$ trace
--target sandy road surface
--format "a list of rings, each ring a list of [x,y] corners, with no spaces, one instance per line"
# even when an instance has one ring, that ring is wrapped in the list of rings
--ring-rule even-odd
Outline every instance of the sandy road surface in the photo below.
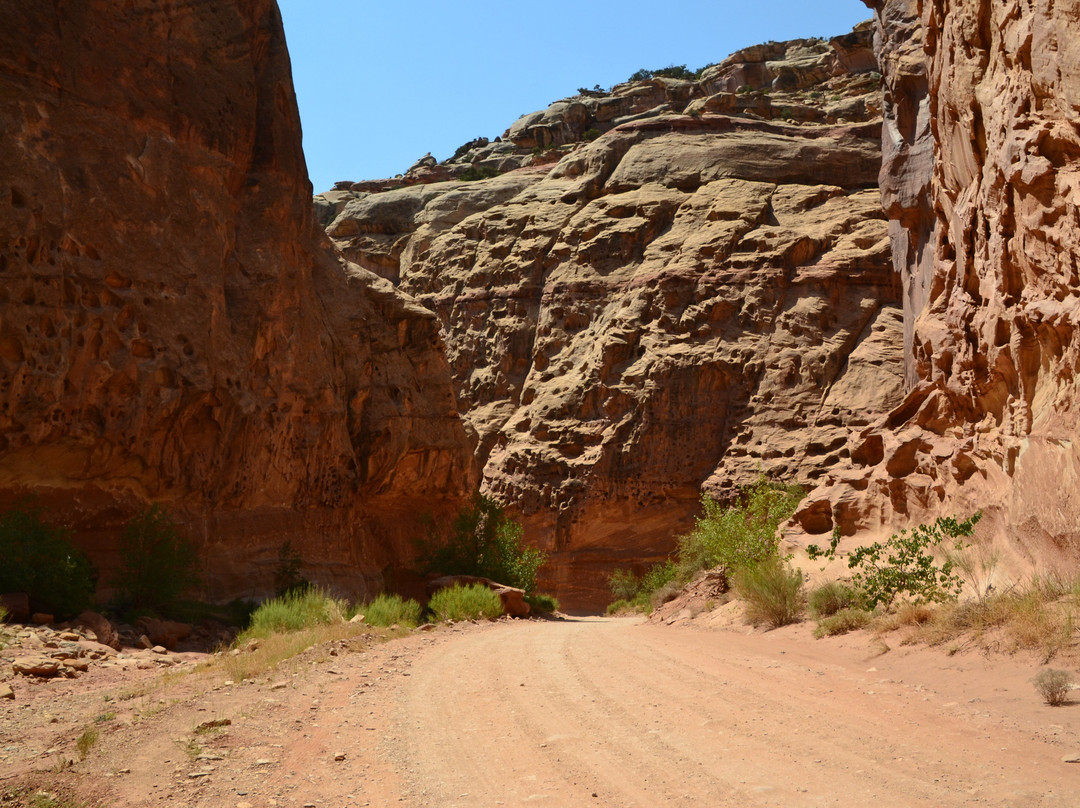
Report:
[[[1029,682],[1038,662],[1017,657],[985,657],[898,646],[884,655],[873,654],[866,634],[815,642],[806,624],[768,633],[650,625],[629,619],[593,618],[444,627],[384,644],[317,649],[254,681],[227,686],[218,674],[179,676],[134,698],[106,696],[117,685],[86,678],[22,688],[3,711],[0,795],[27,779],[87,798],[87,804],[269,808],[352,806],[814,806],[1080,806],[1080,764],[1062,760],[1080,751],[1080,706],[1051,708],[1041,703]],[[102,736],[83,762],[73,758],[74,740],[89,721]],[[201,723],[228,718],[228,726],[200,733]],[[103,708],[116,717],[92,724]]]
[[[1023,672],[1004,659],[1001,677],[981,663],[950,662],[948,673],[925,670],[935,654],[889,654],[866,662],[865,648],[851,653],[789,632],[758,635],[637,625],[625,620],[596,619],[559,623],[534,623],[475,634],[417,659],[397,705],[396,720],[412,805],[797,806],[1080,806],[1080,765],[1061,762],[1064,755],[1080,746],[1077,709],[1031,708],[1035,695]],[[930,690],[920,680],[940,682],[945,691]],[[948,689],[959,688],[965,703],[953,701]]]

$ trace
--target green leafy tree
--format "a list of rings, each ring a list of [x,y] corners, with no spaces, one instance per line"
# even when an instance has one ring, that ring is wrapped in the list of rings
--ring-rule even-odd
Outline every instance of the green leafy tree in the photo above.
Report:
[[[540,550],[523,544],[523,527],[506,516],[503,508],[497,501],[477,492],[469,504],[463,507],[452,520],[448,530],[433,523],[429,525],[428,536],[421,548],[421,563],[427,571],[451,575],[472,575],[486,578],[533,593],[536,587],[538,571],[547,558]]]
[[[10,510],[0,515],[0,592],[27,592],[32,609],[49,612],[59,617],[74,616],[89,606],[96,587],[96,574],[87,556],[71,544],[69,530],[49,524],[43,519],[41,507],[32,499],[22,501]]]
[[[181,595],[198,585],[197,555],[191,544],[179,534],[171,516],[156,504],[146,509],[127,524],[122,533],[120,547],[122,560],[115,579],[116,586],[122,603],[127,607],[138,610],[149,610],[166,613],[175,608]]]
[[[851,577],[852,586],[861,593],[866,604],[871,608],[881,605],[888,607],[898,596],[905,595],[915,601],[936,602],[956,599],[963,586],[963,578],[955,570],[955,563],[950,557],[938,563],[933,550],[944,550],[951,544],[956,551],[964,547],[960,538],[970,536],[982,515],[981,511],[961,522],[954,517],[940,517],[931,525],[921,524],[910,531],[904,529],[884,542],[877,542],[854,550],[848,557],[848,568],[854,571]],[[841,536],[837,527],[827,550],[811,544],[806,550],[810,558],[834,558]]]
[[[679,539],[678,559],[678,579],[687,582],[698,570],[723,567],[730,576],[739,569],[758,564],[778,554],[777,530],[780,523],[791,517],[804,495],[803,487],[796,485],[782,485],[763,478],[742,491],[738,502],[732,505],[724,505],[707,496],[702,497],[702,516],[698,518],[692,531]]]

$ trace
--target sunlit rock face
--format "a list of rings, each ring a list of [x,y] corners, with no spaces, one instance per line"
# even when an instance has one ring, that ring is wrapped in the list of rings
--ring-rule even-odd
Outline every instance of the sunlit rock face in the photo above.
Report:
[[[897,267],[903,275],[906,338],[905,365],[910,394],[885,420],[850,441],[852,466],[829,476],[799,516],[800,525],[814,533],[839,525],[847,533],[921,521],[945,512],[987,511],[981,530],[984,541],[995,541],[1014,565],[1076,563],[1080,541],[1075,511],[1080,494],[1080,452],[1078,448],[1077,325],[1080,309],[1080,138],[1076,126],[1080,105],[1080,8],[1062,3],[887,0],[875,3],[878,46],[885,86],[882,186]]]
[[[271,586],[279,546],[287,538],[306,561],[309,577],[361,594],[378,585],[409,556],[418,512],[451,507],[470,486],[471,445],[459,420],[436,317],[371,272],[341,263],[314,222],[288,56],[275,2],[134,4],[94,0],[72,5],[3,0],[0,40],[0,500],[34,492],[54,519],[71,525],[108,576],[120,524],[146,502],[162,502],[201,549],[208,598],[261,594]]]
[[[552,553],[545,582],[569,609],[601,609],[609,598],[605,579],[615,567],[657,560],[673,550],[676,536],[690,527],[703,490],[724,497],[763,474],[812,484],[847,457],[847,435],[897,405],[903,397],[903,318],[877,182],[881,163],[880,90],[868,27],[838,40],[777,43],[742,52],[706,71],[698,82],[659,79],[620,85],[605,95],[580,96],[516,123],[499,142],[471,151],[478,167],[498,152],[501,167],[524,166],[489,179],[416,184],[372,193],[372,183],[359,183],[322,196],[321,206],[334,214],[327,230],[345,256],[398,284],[439,316],[460,409],[476,441],[475,462],[485,488],[525,521],[527,539]],[[604,130],[589,141],[580,137],[589,125]]]

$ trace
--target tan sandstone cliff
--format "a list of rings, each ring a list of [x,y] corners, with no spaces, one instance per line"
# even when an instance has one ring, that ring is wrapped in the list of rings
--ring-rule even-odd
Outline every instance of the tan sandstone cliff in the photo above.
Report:
[[[279,544],[289,538],[309,563],[309,576],[359,595],[379,585],[409,551],[417,511],[452,504],[469,489],[469,443],[457,415],[435,317],[373,273],[340,263],[313,220],[290,68],[277,7],[273,0],[192,4],[50,3],[3,0],[0,64],[0,503],[33,491],[55,520],[68,524],[107,573],[121,522],[150,500],[165,504],[200,548],[209,598],[258,594],[270,587]]]
[[[546,582],[569,608],[600,608],[607,602],[606,577],[618,565],[656,560],[673,550],[676,535],[689,527],[703,490],[723,496],[764,473],[811,484],[846,456],[847,435],[896,405],[903,398],[902,319],[877,181],[880,164],[880,91],[868,28],[835,40],[774,43],[742,51],[690,81],[657,78],[565,100],[515,123],[497,143],[475,142],[446,164],[423,160],[400,181],[345,183],[316,199],[342,254],[397,284],[439,314],[460,408],[477,441],[476,460],[485,488],[524,519],[527,539],[552,553]],[[463,166],[506,173],[472,182],[461,181]]]
[[[886,124],[882,187],[897,264],[904,286],[907,380],[912,389],[901,406],[850,442],[852,465],[830,476],[797,517],[802,527],[816,534],[838,524],[846,534],[985,508],[982,539],[997,542],[1014,566],[1075,564],[1080,556],[1080,462],[1077,366],[1080,289],[1080,12],[1075,4],[1017,0],[886,0],[874,4],[885,84]]]

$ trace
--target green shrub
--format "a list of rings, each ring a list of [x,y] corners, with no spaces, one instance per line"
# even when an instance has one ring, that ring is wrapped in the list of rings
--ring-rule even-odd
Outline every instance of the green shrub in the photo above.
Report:
[[[480,583],[463,587],[457,585],[439,590],[430,600],[428,607],[438,621],[455,620],[494,619],[502,615],[503,611],[501,601],[498,594]]]
[[[629,601],[634,599],[640,590],[641,583],[638,577],[629,569],[617,569],[609,578],[609,587],[615,601]]]
[[[9,616],[7,609],[2,605],[0,605],[0,623],[6,622]]]
[[[120,545],[121,563],[116,573],[115,582],[121,603],[132,610],[151,610],[161,613],[167,613],[176,608],[181,595],[197,586],[199,578],[196,568],[197,556],[191,544],[179,534],[171,516],[156,504],[146,509],[127,524],[122,533]]]
[[[624,569],[616,570],[609,579],[609,586],[616,603],[626,603],[619,608],[624,611],[637,611],[649,613],[664,601],[671,592],[665,591],[669,587],[673,587],[676,592],[678,587],[674,586],[677,569],[671,559],[652,565],[639,579],[632,571]]]
[[[1048,705],[1059,706],[1067,701],[1073,678],[1069,671],[1048,668],[1041,671],[1032,680],[1037,690]]]
[[[491,178],[499,175],[499,171],[496,168],[488,166],[471,166],[463,172],[455,176],[455,179],[463,181],[476,181]]]
[[[962,576],[954,572],[954,561],[948,558],[939,564],[931,551],[944,548],[945,542],[971,535],[982,511],[962,522],[953,517],[939,517],[933,525],[921,524],[910,531],[902,530],[884,542],[877,542],[854,550],[848,557],[848,567],[853,570],[852,585],[871,609],[879,605],[890,606],[899,595],[905,595],[918,602],[940,602],[956,599],[963,585]],[[811,545],[806,549],[810,558],[833,558],[841,537],[837,527],[828,549],[824,550],[816,545]],[[958,552],[965,545],[956,540],[953,546]]]
[[[843,634],[867,627],[873,619],[871,612],[856,608],[844,608],[831,615],[820,620],[818,625],[814,632],[814,636],[818,638]]]
[[[453,519],[448,531],[430,523],[427,540],[421,543],[420,561],[426,572],[447,575],[474,575],[522,589],[528,594],[532,594],[536,587],[538,570],[546,562],[546,556],[536,548],[523,545],[523,527],[505,515],[503,507],[494,500],[478,492],[474,496],[470,504],[462,508]]]
[[[25,500],[0,516],[0,592],[26,592],[32,609],[51,613],[58,617],[74,616],[89,606],[96,587],[96,574],[87,556],[71,544],[69,530],[48,524],[42,517],[41,508],[32,500]]]
[[[654,70],[640,69],[631,75],[628,81],[642,81],[650,79],[654,77],[662,77],[689,80],[693,80],[697,77],[697,73],[688,69],[686,65],[672,65]]]
[[[582,135],[582,139],[585,141],[592,141],[597,139],[601,134],[600,129],[593,127],[586,130]]]
[[[407,600],[396,594],[380,594],[374,600],[358,609],[363,615],[366,623],[373,626],[390,626],[396,624],[400,626],[414,627],[420,623],[421,615],[421,605],[416,601],[411,599]]]
[[[744,566],[738,569],[733,580],[736,593],[745,603],[746,615],[749,621],[756,625],[764,623],[774,628],[798,622],[805,608],[802,574],[777,557],[770,557],[756,564]]]
[[[679,539],[677,576],[680,581],[689,581],[697,571],[721,566],[731,574],[742,568],[755,565],[775,556],[778,551],[777,529],[779,525],[793,514],[804,494],[802,486],[773,483],[764,478],[742,491],[737,504],[726,507],[706,495],[702,499],[703,516],[697,518],[694,530]]]
[[[278,564],[275,571],[275,594],[280,597],[292,592],[308,588],[312,586],[311,582],[301,574],[303,561],[300,555],[292,546],[290,540],[286,540],[279,549]]]
[[[808,604],[810,615],[815,619],[819,620],[833,615],[840,611],[857,605],[859,599],[858,594],[851,586],[839,581],[831,581],[812,590],[808,597]]]
[[[525,601],[529,604],[530,608],[533,612],[544,614],[557,612],[560,608],[560,604],[557,598],[550,595],[542,594],[534,594],[525,596]]]
[[[329,624],[342,621],[345,611],[345,605],[317,587],[312,587],[305,590],[295,592],[264,602],[252,614],[250,624],[240,636],[239,641],[255,638],[266,637],[276,632],[298,631],[318,625]]]

